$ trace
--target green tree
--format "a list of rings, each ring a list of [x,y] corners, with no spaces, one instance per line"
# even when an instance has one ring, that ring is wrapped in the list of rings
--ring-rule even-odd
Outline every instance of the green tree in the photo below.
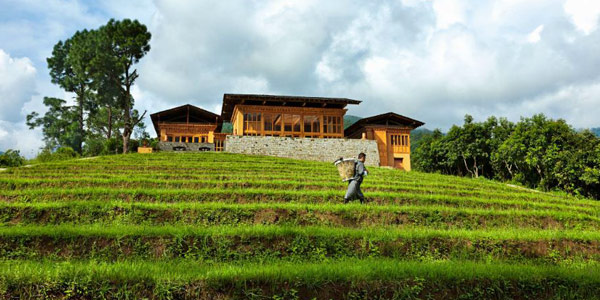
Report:
[[[30,129],[41,127],[44,136],[45,148],[51,150],[63,146],[74,148],[81,146],[81,140],[80,129],[78,121],[79,115],[79,108],[76,106],[67,106],[66,101],[58,98],[44,97],[43,101],[44,105],[48,107],[48,111],[41,118],[37,112],[30,113],[26,118],[26,123]]]
[[[151,36],[145,25],[141,24],[136,20],[125,19],[121,21],[116,21],[112,19],[99,29],[100,34],[99,36],[100,46],[98,54],[93,63],[104,72],[102,80],[109,85],[112,84],[118,91],[118,95],[116,99],[116,107],[119,111],[120,117],[123,124],[122,130],[123,148],[125,154],[129,148],[129,141],[136,125],[142,120],[146,113],[136,115],[133,108],[134,104],[134,100],[131,94],[131,89],[139,75],[134,66],[150,49],[149,43]]]
[[[20,151],[16,150],[8,149],[7,151],[0,154],[0,167],[17,167],[22,165],[25,163],[25,159],[20,155]]]
[[[82,30],[84,31],[77,31],[71,38],[64,41],[60,41],[54,46],[51,57],[47,58],[48,66],[52,83],[57,84],[67,92],[71,92],[75,94],[77,117],[76,121],[77,129],[74,133],[74,142],[72,146],[81,155],[86,132],[84,127],[85,121],[85,114],[90,108],[90,100],[91,86],[93,79],[93,72],[91,62],[96,54],[95,50],[96,36],[94,31]]]

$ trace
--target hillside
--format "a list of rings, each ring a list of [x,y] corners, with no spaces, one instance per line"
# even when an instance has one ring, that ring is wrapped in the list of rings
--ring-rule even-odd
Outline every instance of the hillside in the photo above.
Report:
[[[591,131],[595,133],[599,138],[600,136],[600,127],[596,128],[592,128]]]
[[[132,154],[36,165],[28,168],[12,168],[0,173],[0,254],[0,298],[36,298],[44,294],[49,298],[98,298],[215,299],[242,298],[265,299],[339,299],[390,298],[415,299],[548,298],[597,298],[600,293],[600,202],[542,193],[488,181],[371,167],[362,188],[370,202],[366,205],[341,203],[345,188],[332,164],[275,158],[216,153],[156,153],[148,155]]]
[[[345,115],[344,118],[344,129],[348,128],[349,127],[356,122],[362,118],[357,116],[351,115]]]

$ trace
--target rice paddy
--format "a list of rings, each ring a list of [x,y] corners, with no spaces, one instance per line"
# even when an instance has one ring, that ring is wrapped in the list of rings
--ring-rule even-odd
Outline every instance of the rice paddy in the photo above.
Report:
[[[25,168],[10,168],[0,173],[0,298],[40,298],[263,299],[514,299],[598,299],[600,293],[600,202],[552,193],[544,193],[483,179],[472,179],[371,167],[362,187],[368,202],[362,206],[357,201],[344,205],[342,201],[346,186],[332,164],[279,158],[206,152],[135,154],[48,163]]]

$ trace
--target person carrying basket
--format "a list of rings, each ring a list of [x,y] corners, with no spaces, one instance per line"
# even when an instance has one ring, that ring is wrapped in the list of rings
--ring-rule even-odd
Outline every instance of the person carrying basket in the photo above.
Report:
[[[335,162],[338,167],[339,172],[340,170],[340,174],[344,179],[344,181],[348,181],[348,188],[346,193],[344,197],[344,203],[347,203],[354,198],[358,197],[361,203],[365,203],[365,198],[360,188],[364,176],[366,176],[368,172],[364,165],[366,154],[361,152],[358,156],[358,160],[345,160],[341,159]],[[351,178],[348,173],[344,174],[344,165],[349,166],[353,163],[353,167],[350,171],[346,166],[346,170],[351,172]]]

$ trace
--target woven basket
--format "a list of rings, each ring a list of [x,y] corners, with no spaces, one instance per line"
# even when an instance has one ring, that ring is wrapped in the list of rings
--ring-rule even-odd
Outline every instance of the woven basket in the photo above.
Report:
[[[340,158],[333,163],[337,167],[339,174],[343,181],[347,181],[353,178],[354,176],[356,159],[350,158],[352,159],[344,159]]]

